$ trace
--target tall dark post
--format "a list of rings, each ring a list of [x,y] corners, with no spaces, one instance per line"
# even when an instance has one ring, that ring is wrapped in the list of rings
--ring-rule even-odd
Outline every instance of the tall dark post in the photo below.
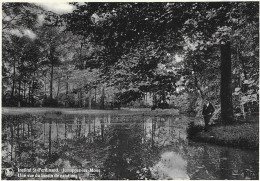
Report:
[[[227,124],[233,122],[234,120],[233,108],[232,99],[232,86],[231,88],[232,83],[231,74],[232,74],[231,67],[231,52],[230,43],[229,41],[227,42],[222,42],[220,46],[221,46],[221,89],[220,93],[221,99],[221,117],[223,122]]]

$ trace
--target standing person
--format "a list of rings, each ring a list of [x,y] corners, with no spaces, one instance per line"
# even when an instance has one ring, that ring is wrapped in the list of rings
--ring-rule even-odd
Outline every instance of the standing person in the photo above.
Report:
[[[215,110],[212,104],[206,99],[204,103],[202,113],[205,123],[205,125],[204,130],[207,131],[208,126],[210,119],[212,116]]]

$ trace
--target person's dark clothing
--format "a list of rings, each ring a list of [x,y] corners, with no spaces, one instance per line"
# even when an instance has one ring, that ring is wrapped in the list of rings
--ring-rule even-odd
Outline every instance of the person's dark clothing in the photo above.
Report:
[[[206,130],[208,126],[210,119],[215,110],[212,104],[210,103],[206,104],[204,104],[203,107],[202,114],[204,118],[205,123],[205,127],[204,129]]]
[[[202,114],[203,116],[207,115],[212,114],[215,110],[212,104],[210,103],[209,102],[207,106],[205,103],[203,107]]]

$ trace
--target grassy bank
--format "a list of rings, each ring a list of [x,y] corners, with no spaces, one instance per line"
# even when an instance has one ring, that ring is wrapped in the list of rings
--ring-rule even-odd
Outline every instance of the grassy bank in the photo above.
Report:
[[[259,149],[259,123],[257,122],[248,122],[244,123],[239,123],[228,125],[215,125],[210,127],[206,132],[202,131],[203,127],[198,125],[194,125],[189,127],[188,129],[188,133],[191,140],[202,142],[212,143],[225,146],[230,146],[249,149],[253,149],[255,150]]]
[[[179,114],[178,110],[172,109],[158,109],[151,111],[151,109],[147,108],[137,109],[123,108],[120,110],[98,110],[90,109],[92,110],[81,108],[44,108],[46,107],[38,108],[28,108],[8,107],[3,107],[2,110],[2,114],[14,115],[23,114],[36,114],[51,113],[72,114],[90,114],[94,115],[103,114],[107,114],[128,115],[149,115],[153,116],[172,115],[177,115]]]

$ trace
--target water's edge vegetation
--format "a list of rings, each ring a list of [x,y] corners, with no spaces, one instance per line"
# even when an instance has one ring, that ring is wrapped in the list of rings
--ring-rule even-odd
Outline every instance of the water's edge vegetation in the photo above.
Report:
[[[198,142],[203,142],[212,144],[216,144],[222,146],[226,146],[239,148],[246,149],[259,150],[259,123],[254,122],[236,123],[228,125],[214,125],[210,127],[208,131],[205,132],[203,129],[203,126],[199,125],[195,125],[194,122],[191,122],[188,127],[187,130],[188,136],[190,140]]]
[[[200,124],[196,124],[193,122],[199,122],[195,120],[200,118],[191,118],[187,128],[187,137],[191,140],[197,142],[202,142],[224,146],[235,147],[245,149],[259,150],[259,123],[255,121],[251,121],[226,125],[212,125],[208,131],[203,130],[204,126]],[[148,109],[133,109],[111,110],[96,110],[64,108],[2,108],[2,115],[22,115],[26,114],[31,115],[31,113],[36,114],[40,114],[44,113],[49,115],[54,114],[60,115],[61,114],[84,114],[99,115],[101,114],[131,115],[154,116],[173,116],[180,115],[179,111],[174,109],[159,109],[151,111]]]

